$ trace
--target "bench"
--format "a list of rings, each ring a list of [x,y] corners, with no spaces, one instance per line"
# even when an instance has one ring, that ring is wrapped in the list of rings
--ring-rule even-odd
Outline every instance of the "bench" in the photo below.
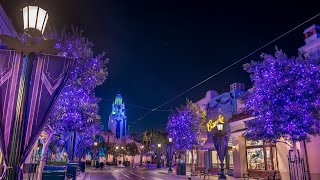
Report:
[[[247,170],[247,173],[244,173],[243,176],[244,180],[254,179],[257,180],[281,180],[280,172],[275,170]]]
[[[195,170],[192,170],[191,168],[191,176],[196,176],[201,175],[199,176],[204,175],[204,173],[206,170],[206,168],[204,167],[195,167]]]
[[[209,176],[218,175],[220,174],[221,170],[220,168],[208,168],[208,170],[203,173],[204,179],[205,179],[207,175],[208,178],[209,180]],[[200,177],[201,179],[201,174]]]

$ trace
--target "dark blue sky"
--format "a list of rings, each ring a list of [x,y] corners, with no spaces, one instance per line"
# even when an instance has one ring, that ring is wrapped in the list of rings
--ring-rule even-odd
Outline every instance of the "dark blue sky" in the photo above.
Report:
[[[96,90],[97,96],[108,99],[114,99],[116,93],[121,92],[126,103],[153,108],[171,98],[259,47],[309,18],[320,12],[320,6],[311,1],[300,2],[284,1],[227,1],[223,2],[209,1],[176,1],[172,0],[152,1],[129,0],[125,1],[115,0],[42,0],[38,1],[49,9],[50,26],[60,27],[72,24],[80,27],[94,44],[97,51],[106,51],[110,59],[109,68],[109,75],[105,84]],[[207,90],[214,89],[221,93],[229,90],[229,85],[234,82],[242,82],[249,86],[251,85],[248,74],[242,70],[242,64],[251,60],[259,60],[259,56],[262,52],[273,53],[276,45],[292,56],[297,54],[297,48],[303,45],[303,30],[313,24],[320,24],[320,18],[316,19],[243,62],[237,65],[186,94],[172,103],[167,105],[162,109],[173,109],[184,102],[186,98],[196,101],[202,98]],[[135,124],[130,130],[135,132],[150,128],[159,129],[164,128],[168,117],[168,112],[154,112],[149,116]],[[21,18],[15,2],[22,4],[23,0],[0,0],[9,13],[17,29],[22,28],[18,18]],[[127,115],[129,124],[149,111],[127,106]],[[111,111],[111,101],[101,101],[101,119],[106,122]]]

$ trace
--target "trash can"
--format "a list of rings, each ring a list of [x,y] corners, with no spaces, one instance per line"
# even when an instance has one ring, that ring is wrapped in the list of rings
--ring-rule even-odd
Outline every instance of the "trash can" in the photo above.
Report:
[[[79,168],[81,172],[85,172],[86,162],[83,161],[79,163]]]
[[[100,164],[99,161],[95,161],[95,166],[96,168],[100,168]]]
[[[72,179],[75,180],[76,180],[77,170],[77,168],[78,164],[76,163],[68,163],[67,166],[67,173],[66,171],[67,176],[70,176],[71,174]]]
[[[159,162],[161,161],[157,162],[157,168],[161,168],[161,162]]]
[[[181,163],[177,164],[177,175],[186,175],[186,164],[184,163]]]

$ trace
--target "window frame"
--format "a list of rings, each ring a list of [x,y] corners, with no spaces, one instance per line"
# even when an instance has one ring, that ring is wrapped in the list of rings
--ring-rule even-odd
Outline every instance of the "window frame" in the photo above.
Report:
[[[267,165],[267,159],[266,148],[269,147],[270,149],[270,155],[272,167],[271,171],[275,169],[274,164],[275,166],[274,162],[273,151],[275,149],[276,152],[275,153],[276,157],[275,158],[277,166],[277,168],[279,168],[278,163],[277,155],[277,151],[276,144],[270,143],[269,144],[263,141],[262,145],[247,145],[247,141],[250,141],[246,139],[245,138],[246,152],[246,161],[247,169],[249,169],[248,154],[248,149],[262,148],[264,155],[264,169],[259,169],[262,170],[267,170],[268,166]],[[275,148],[273,148],[274,146]]]

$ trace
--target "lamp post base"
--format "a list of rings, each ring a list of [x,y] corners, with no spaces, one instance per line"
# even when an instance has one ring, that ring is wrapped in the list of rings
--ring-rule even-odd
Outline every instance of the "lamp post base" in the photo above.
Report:
[[[220,173],[218,180],[226,180],[227,179],[224,173]]]

